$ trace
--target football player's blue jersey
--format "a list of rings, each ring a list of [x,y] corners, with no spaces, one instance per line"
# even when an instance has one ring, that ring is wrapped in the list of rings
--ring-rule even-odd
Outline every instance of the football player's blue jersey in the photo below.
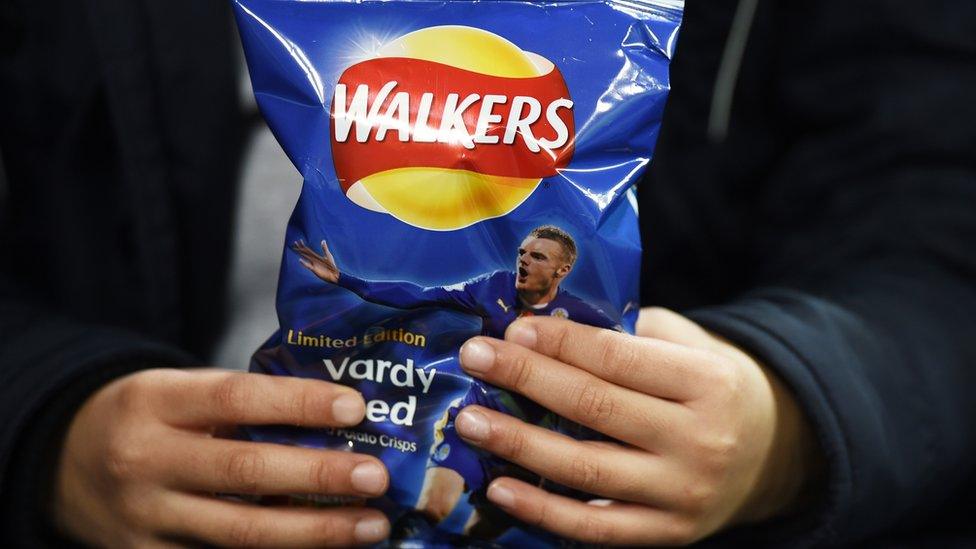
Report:
[[[404,281],[367,281],[344,273],[340,275],[338,284],[352,291],[365,300],[378,304],[401,309],[411,309],[430,306],[449,308],[483,318],[482,335],[502,338],[508,325],[518,318],[524,316],[553,316],[603,328],[622,330],[619,324],[615,323],[602,311],[586,303],[561,287],[554,299],[548,303],[533,307],[524,304],[517,294],[515,273],[508,271],[497,271],[465,282],[446,286],[424,287]]]

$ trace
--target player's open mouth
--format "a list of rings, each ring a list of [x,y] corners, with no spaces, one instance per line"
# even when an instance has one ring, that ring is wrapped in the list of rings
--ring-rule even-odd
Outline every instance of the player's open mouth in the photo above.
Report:
[[[519,267],[518,269],[519,279],[523,279],[527,277],[528,273],[526,269],[522,267]]]

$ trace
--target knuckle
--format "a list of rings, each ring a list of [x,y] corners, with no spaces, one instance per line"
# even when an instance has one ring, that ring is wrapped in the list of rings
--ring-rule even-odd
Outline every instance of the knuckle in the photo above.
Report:
[[[710,370],[711,374],[710,382],[716,390],[727,397],[734,396],[738,391],[740,387],[740,377],[737,368],[729,362],[723,360],[715,363]]]
[[[599,545],[605,544],[612,541],[614,530],[609,523],[594,513],[587,513],[580,516],[576,525],[576,531],[581,533],[587,543]]]
[[[569,477],[570,481],[573,485],[581,490],[588,492],[593,492],[604,480],[604,473],[598,462],[583,456],[577,456],[571,459],[569,470]]]
[[[352,525],[338,519],[330,515],[322,515],[318,520],[316,526],[316,537],[325,540],[329,540],[331,545],[348,545],[352,540]]]
[[[625,346],[620,345],[618,341],[612,337],[608,337],[608,334],[603,334],[599,347],[599,355],[602,363],[609,365],[617,365],[625,355]]]
[[[258,521],[249,520],[245,517],[237,517],[229,526],[227,530],[227,538],[231,545],[237,547],[259,547],[264,545],[265,533],[262,527]]]
[[[315,383],[303,383],[300,388],[292,394],[286,408],[282,411],[286,414],[290,421],[300,425],[316,425],[331,414],[331,402],[340,394],[329,388],[324,388]]]
[[[116,433],[111,435],[105,451],[105,466],[110,477],[118,481],[128,481],[137,479],[144,468],[146,453],[141,446],[124,433]]]
[[[702,514],[712,508],[717,496],[717,491],[710,484],[698,482],[684,486],[683,495],[684,506],[687,510],[696,515]]]
[[[554,322],[548,329],[545,338],[540,338],[540,341],[550,341],[549,345],[554,352],[550,353],[556,357],[563,358],[571,354],[571,345],[572,339],[569,332],[569,323],[561,322]]]
[[[701,461],[706,473],[717,477],[724,475],[735,456],[740,450],[741,442],[738,437],[731,433],[722,433],[702,437],[699,442]]]
[[[628,348],[626,351],[619,351],[620,357],[615,362],[609,363],[604,363],[607,370],[608,375],[611,380],[627,381],[637,379],[641,373],[642,365],[639,349]]]
[[[738,452],[740,448],[740,439],[733,433],[726,433],[715,437],[710,444],[712,449],[712,454],[723,463],[728,463]]]
[[[148,399],[149,392],[154,385],[152,376],[143,373],[129,377],[124,383],[120,384],[115,403],[120,413],[131,413],[139,410],[144,406]]]
[[[335,483],[334,481],[338,472],[332,463],[324,459],[318,459],[311,464],[309,475],[310,485],[319,493],[325,494],[331,492],[334,488]]]
[[[601,425],[614,416],[616,404],[606,387],[599,386],[595,383],[587,381],[581,383],[572,390],[574,411],[579,421],[592,425]]]
[[[212,398],[214,404],[223,416],[233,419],[243,417],[253,394],[253,390],[247,374],[233,374],[220,381],[215,387]]]
[[[315,405],[315,397],[309,388],[303,388],[291,397],[288,411],[287,409],[288,416],[300,425],[308,425],[315,415],[310,408]]]
[[[521,460],[525,453],[528,442],[526,434],[523,429],[515,428],[509,437],[505,448],[507,457],[512,461],[517,461]]]
[[[525,521],[536,527],[548,530],[555,530],[557,526],[548,507],[544,504],[538,506],[530,512]]]
[[[260,481],[264,475],[266,467],[266,461],[260,453],[250,450],[237,450],[230,453],[225,462],[223,474],[228,485],[234,489],[252,493],[257,490]]]
[[[514,390],[521,391],[529,384],[532,377],[533,365],[532,361],[526,353],[520,352],[511,358],[509,369],[509,386]]]
[[[631,379],[637,372],[641,363],[641,354],[638,349],[621,340],[616,333],[609,331],[601,334],[602,340],[600,353],[601,363],[613,379]]]

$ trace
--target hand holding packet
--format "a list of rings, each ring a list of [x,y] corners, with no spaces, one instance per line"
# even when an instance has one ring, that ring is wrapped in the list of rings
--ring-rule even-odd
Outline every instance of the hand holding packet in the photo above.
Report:
[[[355,387],[367,401],[366,421],[352,429],[308,430],[284,426],[243,429],[242,435],[254,440],[360,452],[378,456],[390,469],[391,485],[385,497],[367,502],[386,511],[394,524],[393,537],[423,545],[450,543],[556,544],[547,534],[515,522],[487,502],[484,492],[492,479],[508,475],[543,484],[538,476],[467,445],[454,430],[454,418],[466,404],[486,406],[579,438],[600,436],[551,414],[529,400],[470,378],[458,366],[458,349],[473,335],[503,337],[506,327],[521,316],[546,315],[631,333],[636,322],[641,258],[634,185],[651,160],[669,87],[668,72],[684,3],[679,0],[627,0],[547,2],[497,0],[432,2],[421,0],[360,1],[234,0],[237,18],[258,105],[278,140],[304,179],[302,193],[288,225],[277,300],[280,329],[253,355],[251,371],[322,379]],[[317,502],[314,496],[296,494],[294,501]]]

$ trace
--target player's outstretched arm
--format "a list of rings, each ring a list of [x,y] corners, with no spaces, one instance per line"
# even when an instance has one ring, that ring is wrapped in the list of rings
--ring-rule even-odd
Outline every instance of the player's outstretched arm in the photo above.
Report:
[[[317,277],[326,282],[334,284],[338,283],[341,274],[337,266],[333,256],[328,247],[327,242],[323,239],[320,244],[322,251],[321,256],[311,249],[301,239],[292,244],[292,248],[295,253],[299,255],[299,262]]]
[[[318,254],[307,246],[301,239],[292,244],[292,249],[299,257],[299,262],[317,277],[326,282],[339,285],[355,293],[366,301],[394,308],[409,309],[434,306],[450,308],[477,315],[481,307],[470,291],[470,286],[485,283],[486,278],[448,286],[437,286],[427,287],[405,281],[370,281],[340,272],[325,240],[321,241],[322,255]]]
[[[214,438],[215,429],[234,425],[285,424],[311,427],[350,426],[362,421],[366,407],[359,392],[322,381],[210,370],[189,371],[161,369],[135,373],[110,383],[90,397],[76,415],[68,431],[57,474],[53,511],[60,529],[72,537],[96,547],[173,547],[187,543],[226,546],[318,547],[373,543],[385,539],[389,526],[381,511],[364,508],[314,508],[259,506],[217,498],[214,494],[278,495],[305,494],[375,497],[387,491],[388,475],[380,460],[365,455]]]

